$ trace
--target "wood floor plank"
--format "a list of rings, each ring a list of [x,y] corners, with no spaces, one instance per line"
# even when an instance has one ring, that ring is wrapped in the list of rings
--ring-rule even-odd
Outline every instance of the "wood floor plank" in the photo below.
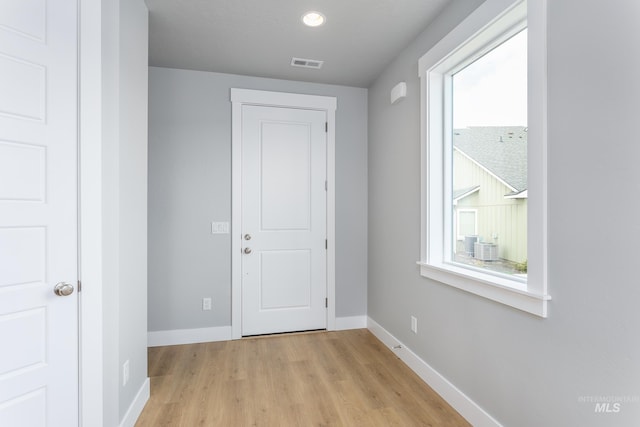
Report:
[[[320,332],[247,338],[233,341],[149,348],[149,375],[151,379],[151,396],[135,426],[141,427],[172,426],[222,426],[227,427],[262,426],[266,427],[309,426],[466,426],[470,425],[366,329],[334,332]]]

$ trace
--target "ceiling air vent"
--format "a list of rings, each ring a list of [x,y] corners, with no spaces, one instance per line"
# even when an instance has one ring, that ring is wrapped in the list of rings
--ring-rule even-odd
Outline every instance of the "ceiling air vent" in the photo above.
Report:
[[[319,69],[322,67],[324,61],[314,60],[310,59],[306,59],[293,57],[290,65],[296,67]]]

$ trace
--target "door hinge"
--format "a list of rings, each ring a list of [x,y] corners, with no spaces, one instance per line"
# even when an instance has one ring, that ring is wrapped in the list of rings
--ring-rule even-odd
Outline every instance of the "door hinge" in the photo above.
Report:
[[[328,239],[325,239],[325,249],[328,249]]]
[[[328,182],[329,181],[325,180],[325,191],[328,191]]]
[[[325,122],[325,132],[328,132],[328,122]]]
[[[328,298],[325,298],[325,308],[328,308]]]
[[[82,290],[82,283],[79,279],[77,283],[78,292],[81,292]]]

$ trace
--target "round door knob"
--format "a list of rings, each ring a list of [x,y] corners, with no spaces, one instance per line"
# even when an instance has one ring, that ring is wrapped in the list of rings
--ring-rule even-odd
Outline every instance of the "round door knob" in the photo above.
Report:
[[[243,252],[246,254],[250,254],[252,252],[251,248],[247,247],[245,247]]]
[[[71,295],[74,291],[74,286],[71,284],[63,282],[59,282],[54,288],[54,293],[59,296],[67,296]]]
[[[249,234],[245,234],[244,237],[244,239],[248,241],[249,240],[251,240],[251,235]]]

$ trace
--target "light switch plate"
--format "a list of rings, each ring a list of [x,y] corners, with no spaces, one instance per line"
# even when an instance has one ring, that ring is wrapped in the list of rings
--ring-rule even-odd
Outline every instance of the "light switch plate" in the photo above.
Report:
[[[212,222],[211,225],[211,233],[214,234],[228,234],[229,232],[229,222]]]

